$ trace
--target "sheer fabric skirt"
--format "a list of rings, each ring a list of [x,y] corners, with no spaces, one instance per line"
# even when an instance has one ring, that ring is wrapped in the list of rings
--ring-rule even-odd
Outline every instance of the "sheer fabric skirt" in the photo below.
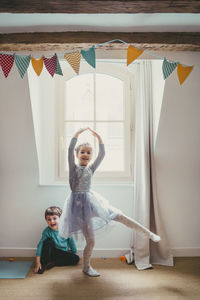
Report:
[[[82,233],[83,229],[87,226],[87,228],[93,231],[97,230],[101,228],[115,218],[117,215],[123,213],[119,210],[111,206],[107,200],[99,194],[93,191],[87,192],[71,192],[71,193],[65,202],[60,220],[59,227],[59,234],[63,237],[68,238],[74,234]]]

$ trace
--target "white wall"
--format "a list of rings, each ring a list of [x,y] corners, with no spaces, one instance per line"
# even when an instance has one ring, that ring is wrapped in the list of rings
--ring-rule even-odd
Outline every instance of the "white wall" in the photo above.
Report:
[[[51,205],[57,205],[62,207],[65,199],[70,189],[66,186],[39,186],[39,177],[37,155],[34,134],[33,123],[27,76],[22,81],[15,66],[6,80],[0,72],[0,131],[1,141],[0,164],[0,218],[1,222],[0,231],[0,256],[21,255],[33,256],[35,253],[34,249],[41,236],[41,232],[46,224],[44,218],[44,210]],[[131,231],[121,224],[116,224],[116,226],[111,225],[107,230],[98,233],[96,245],[97,250],[96,255],[104,256],[109,253],[119,255],[125,252],[131,247],[132,237]],[[109,200],[111,204],[121,209],[130,216],[133,209],[133,186],[105,185],[98,185],[93,188],[99,192]],[[84,244],[82,240],[77,242],[78,247],[82,248]]]
[[[8,78],[4,79],[0,72],[0,131],[1,141],[0,164],[0,218],[1,222],[0,231],[0,256],[21,255],[33,256],[36,245],[40,237],[41,231],[45,225],[43,214],[46,207],[52,205],[62,206],[69,191],[68,187],[60,186],[39,186],[38,165],[27,77],[22,80],[14,66]],[[158,181],[158,191],[160,202],[160,207],[163,220],[169,240],[170,245],[178,255],[200,255],[200,237],[199,233],[200,221],[199,217],[200,205],[199,197],[200,193],[199,175],[200,171],[200,157],[199,123],[200,101],[199,97],[200,91],[200,69],[195,69],[181,88],[176,77],[176,71],[168,78],[166,82],[156,145],[156,157]],[[98,233],[96,245],[96,254],[101,256],[114,254],[118,255],[130,247],[132,238],[131,231],[120,224],[116,224],[116,226],[112,226],[105,232]],[[111,204],[121,209],[131,217],[133,207],[133,186],[105,185],[98,185],[93,188],[110,200]],[[200,65],[200,53],[174,53],[170,52],[164,54],[167,58],[176,59],[186,64]],[[78,241],[78,247],[82,247],[84,242]]]

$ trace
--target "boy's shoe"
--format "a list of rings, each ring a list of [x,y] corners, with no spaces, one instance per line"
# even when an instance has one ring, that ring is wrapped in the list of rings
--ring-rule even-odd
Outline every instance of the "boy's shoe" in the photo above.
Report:
[[[50,263],[49,261],[45,267],[46,270],[48,270],[52,268],[56,265],[55,261],[51,261]]]
[[[43,274],[45,270],[45,268],[46,267],[42,266],[41,267],[38,271],[37,273],[39,274]]]
[[[55,261],[50,261],[52,262],[48,262],[46,265],[42,265],[40,269],[38,270],[38,274],[43,274],[45,270],[48,270],[52,268],[56,265]]]

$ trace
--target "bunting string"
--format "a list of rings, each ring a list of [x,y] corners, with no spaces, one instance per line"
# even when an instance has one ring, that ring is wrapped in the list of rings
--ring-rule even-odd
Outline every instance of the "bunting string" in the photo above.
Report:
[[[66,60],[75,72],[79,76],[81,56],[92,68],[96,69],[96,56],[95,49],[100,47],[106,44],[112,43],[117,41],[126,45],[127,45],[127,67],[130,65],[144,53],[158,58],[163,60],[162,69],[163,77],[165,81],[177,68],[177,74],[180,85],[182,85],[194,69],[194,66],[189,66],[176,61],[171,61],[166,58],[151,52],[137,48],[124,41],[120,39],[116,39],[104,42],[91,47],[87,49],[82,49],[79,51],[75,50],[68,53],[64,53],[62,58]],[[55,74],[63,76],[63,73],[59,62],[58,55],[55,53],[51,58],[43,56],[39,59],[34,58],[31,54],[27,56],[14,54],[0,53],[0,66],[5,78],[7,78],[14,64],[16,65],[22,80],[31,62],[33,68],[38,77],[40,76],[44,65],[48,72],[53,78]]]

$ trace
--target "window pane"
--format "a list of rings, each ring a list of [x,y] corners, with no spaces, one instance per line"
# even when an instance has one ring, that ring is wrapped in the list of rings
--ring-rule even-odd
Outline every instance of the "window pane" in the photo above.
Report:
[[[106,150],[106,154],[104,159],[98,170],[105,171],[111,171],[109,172],[118,171],[124,171],[124,149],[123,145],[124,141],[124,124],[120,122],[121,123],[106,123],[102,122],[104,123],[97,123],[97,131],[100,135],[102,138],[105,145]]]
[[[78,123],[72,122],[66,122],[65,125],[65,142],[66,147],[65,164],[65,169],[67,172],[68,168],[68,158],[67,153],[68,149],[71,139],[77,131],[81,128],[90,127],[92,130],[93,128],[93,123],[87,122]],[[87,130],[79,135],[78,139],[77,144],[76,146],[80,144],[85,143],[87,142],[91,144],[91,145],[94,150],[94,145],[95,139],[91,133]],[[94,159],[95,157],[95,152],[94,154]],[[77,161],[76,162],[77,164]]]
[[[84,75],[79,76],[66,81],[65,86],[65,114],[64,116],[65,120],[92,120],[93,118],[93,110],[94,105],[93,101],[94,97],[94,91],[93,74],[88,74]]]
[[[109,76],[110,75],[100,74],[96,74],[96,114],[97,120],[123,120],[124,111],[123,104],[123,81],[117,78]]]

